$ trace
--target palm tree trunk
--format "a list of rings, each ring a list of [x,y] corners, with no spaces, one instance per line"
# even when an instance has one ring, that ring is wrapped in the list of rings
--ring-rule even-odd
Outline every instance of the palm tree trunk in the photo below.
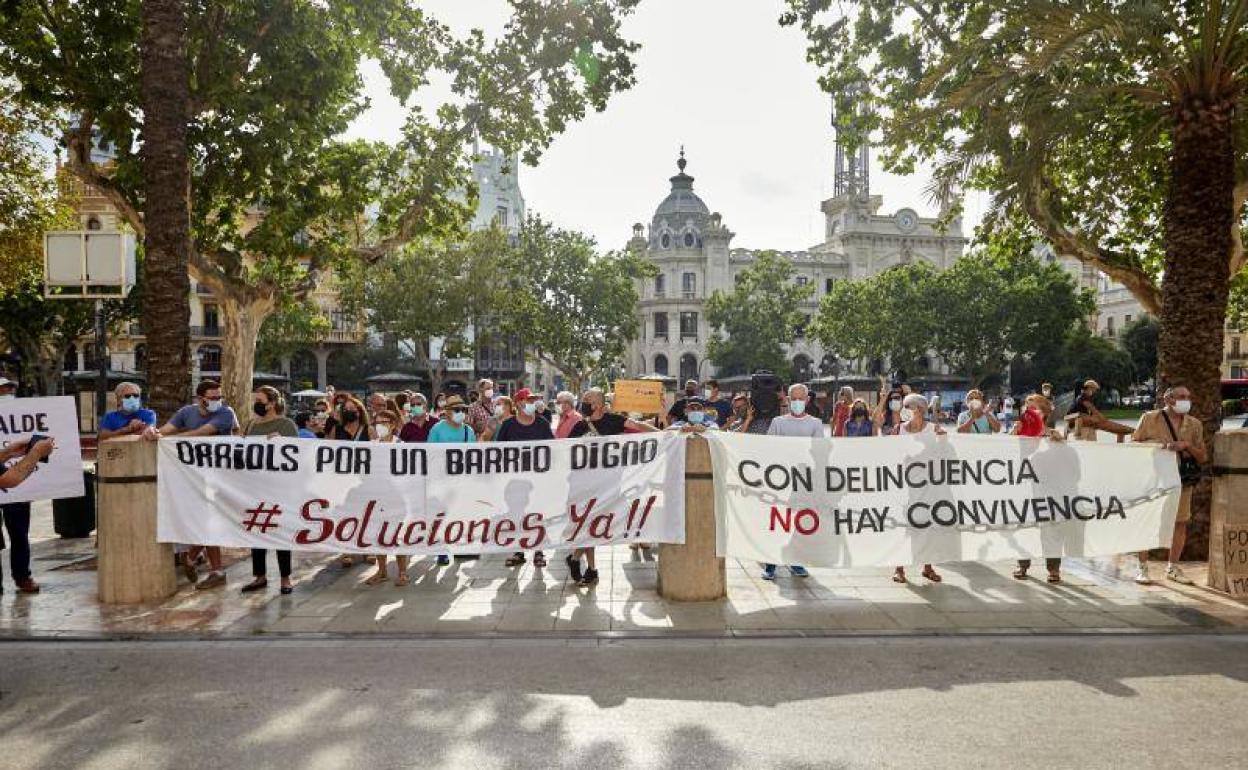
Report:
[[[1231,225],[1235,218],[1233,199],[1235,160],[1232,101],[1206,105],[1193,98],[1175,109],[1170,179],[1164,214],[1165,246],[1165,271],[1162,286],[1162,314],[1158,343],[1160,388],[1181,384],[1192,390],[1193,412],[1204,424],[1207,451],[1212,458],[1213,435],[1219,429],[1221,364],[1229,283],[1228,258],[1232,250]],[[1192,558],[1204,558],[1208,547],[1208,528],[1212,484],[1208,477],[1196,488],[1193,499],[1193,520],[1186,554]]]
[[[183,0],[142,0],[141,97],[144,116],[142,151],[145,201],[144,278],[146,295],[141,322],[146,335],[146,371],[150,405],[163,420],[189,400],[190,379],[189,336],[189,288],[188,259],[192,247],[190,231],[190,173],[187,142],[187,127],[190,111],[190,88],[185,38],[186,17]]]

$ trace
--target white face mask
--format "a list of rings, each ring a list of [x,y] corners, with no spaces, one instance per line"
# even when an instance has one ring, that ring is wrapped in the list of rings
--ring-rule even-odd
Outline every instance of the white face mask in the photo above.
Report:
[[[525,403],[522,408],[525,415],[528,416],[535,416],[537,409],[537,404],[531,403]]]
[[[976,411],[983,409],[983,404],[982,400],[978,399],[973,399],[968,402],[969,409]]]
[[[889,405],[890,410],[896,412],[901,410],[902,406],[902,401],[898,399],[890,400]]]
[[[481,392],[481,397],[487,400],[492,399],[494,392],[492,389],[488,389]]]
[[[704,398],[708,400],[712,399],[712,391],[709,387],[703,390]]]
[[[1192,402],[1189,400],[1183,399],[1185,400],[1179,400],[1174,403],[1174,410],[1178,413],[1184,415],[1188,414],[1191,410]]]
[[[790,410],[795,415],[804,415],[806,408],[806,401],[798,399],[796,400],[790,400]]]
[[[909,422],[914,418],[915,414],[913,410],[908,408],[904,408],[900,410],[900,419],[905,422]]]
[[[457,411],[452,413],[452,421],[457,424],[463,424],[467,415],[461,411]]]
[[[223,400],[218,398],[219,399],[207,400],[206,403],[206,410],[210,413],[214,413],[220,410],[223,405]]]
[[[383,424],[378,424],[376,427],[376,433],[379,439],[384,439],[389,437],[391,433],[391,429],[389,425]]]
[[[499,406],[494,407],[493,413],[496,418],[501,418],[504,414],[504,410],[503,406],[499,405]]]

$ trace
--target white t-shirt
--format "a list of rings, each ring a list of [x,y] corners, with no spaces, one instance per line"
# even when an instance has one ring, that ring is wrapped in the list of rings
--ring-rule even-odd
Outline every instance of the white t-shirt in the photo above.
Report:
[[[819,419],[809,415],[795,416],[791,414],[787,414],[776,417],[772,420],[766,435],[778,436],[822,438],[826,436],[823,422]]]

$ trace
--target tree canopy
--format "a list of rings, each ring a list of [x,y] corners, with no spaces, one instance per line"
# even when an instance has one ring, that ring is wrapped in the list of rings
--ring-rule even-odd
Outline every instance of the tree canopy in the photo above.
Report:
[[[707,346],[708,356],[723,376],[746,374],[762,369],[778,373],[789,371],[784,346],[794,342],[796,330],[805,320],[801,305],[814,293],[814,285],[795,283],[796,270],[791,262],[775,251],[764,251],[756,254],[752,263],[736,275],[735,287],[730,291],[715,290],[708,298],[705,305],[707,321],[712,330]]]

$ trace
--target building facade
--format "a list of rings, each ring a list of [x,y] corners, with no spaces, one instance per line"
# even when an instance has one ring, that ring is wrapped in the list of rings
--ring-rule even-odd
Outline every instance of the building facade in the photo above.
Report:
[[[737,274],[748,267],[760,252],[732,247],[733,233],[718,212],[713,213],[694,190],[682,149],[668,194],[655,209],[648,226],[635,224],[628,248],[643,254],[658,270],[658,275],[640,282],[638,311],[641,332],[629,349],[626,365],[629,376],[656,375],[702,380],[719,374],[705,353],[711,331],[704,312],[705,301],[714,291],[732,291]],[[816,291],[801,309],[809,321],[823,296],[831,292],[837,281],[868,279],[894,266],[923,261],[942,271],[961,256],[966,244],[958,217],[945,225],[905,207],[891,214],[882,213],[883,197],[870,194],[865,148],[850,154],[838,145],[835,194],[820,205],[825,218],[825,240],[805,251],[780,251],[795,267],[797,283],[814,285]],[[785,350],[796,377],[806,381],[826,372],[828,362],[837,354],[804,335],[803,323]],[[841,375],[865,374],[869,363],[841,361]]]

